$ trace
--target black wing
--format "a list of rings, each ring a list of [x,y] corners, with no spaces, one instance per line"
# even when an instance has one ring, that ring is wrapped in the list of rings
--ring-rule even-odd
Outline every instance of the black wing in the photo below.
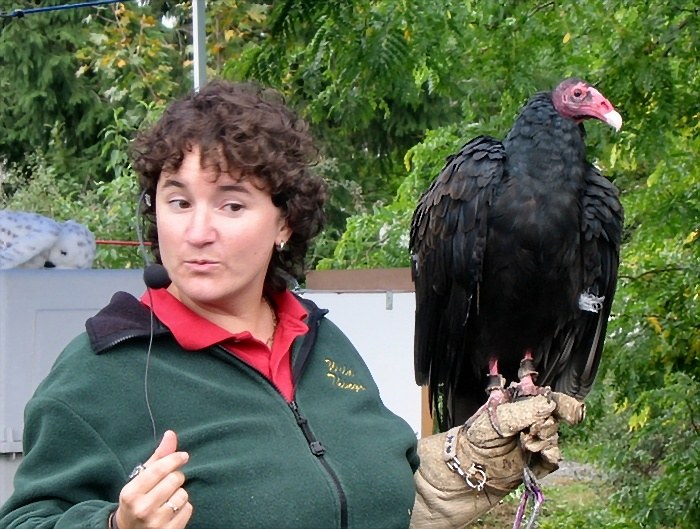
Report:
[[[413,216],[410,237],[410,248],[412,256],[412,275],[415,286],[416,305],[415,320],[414,363],[416,382],[420,385],[428,384],[431,406],[436,402],[442,384],[449,395],[456,386],[465,356],[467,335],[465,331],[472,304],[476,303],[487,237],[487,213],[495,191],[503,178],[505,153],[502,143],[494,138],[479,136],[465,145],[458,153],[449,157],[443,170],[420,199]]]
[[[599,173],[595,167],[590,166],[585,178],[585,188],[581,200],[582,219],[581,226],[581,253],[583,269],[583,295],[578,316],[560,329],[553,338],[551,346],[543,348],[538,385],[549,386],[556,390],[581,399],[585,397],[590,390],[598,369],[616,286],[623,221],[623,211],[617,188]]]

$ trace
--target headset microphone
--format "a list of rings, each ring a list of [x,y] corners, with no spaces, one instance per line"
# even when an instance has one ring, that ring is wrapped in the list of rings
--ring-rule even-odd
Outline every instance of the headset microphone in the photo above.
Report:
[[[146,354],[144,376],[144,394],[146,407],[151,423],[154,445],[158,446],[157,430],[155,418],[151,407],[149,393],[149,370],[154,334],[153,298],[151,294],[151,289],[160,289],[168,287],[171,282],[166,269],[159,263],[148,264],[149,259],[146,253],[141,224],[142,220],[140,213],[140,206],[142,202],[151,207],[151,196],[144,189],[140,195],[135,224],[139,245],[144,262],[143,280],[147,287],[147,293],[150,300],[151,309],[150,311],[150,325],[149,340]]]
[[[144,282],[148,288],[155,289],[161,289],[166,288],[171,284],[171,280],[165,267],[160,264],[150,264],[144,269],[143,276]]]

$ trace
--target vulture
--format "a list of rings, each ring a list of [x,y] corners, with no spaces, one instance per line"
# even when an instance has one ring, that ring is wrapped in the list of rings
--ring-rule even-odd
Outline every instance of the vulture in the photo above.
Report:
[[[600,91],[581,79],[566,78],[551,91],[537,93],[526,102],[503,141],[480,135],[448,157],[442,171],[422,195],[413,214],[410,233],[411,269],[416,298],[414,360],[416,383],[428,386],[431,405],[441,432],[462,423],[478,412],[488,411],[494,423],[496,406],[501,402],[551,389],[583,400],[592,387],[599,365],[616,285],[623,215],[618,189],[586,159],[583,121],[593,118],[620,130],[622,118]]]

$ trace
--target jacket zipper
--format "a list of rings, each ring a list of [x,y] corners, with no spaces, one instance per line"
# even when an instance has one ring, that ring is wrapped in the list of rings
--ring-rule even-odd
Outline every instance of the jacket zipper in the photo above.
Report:
[[[295,399],[287,402],[284,396],[270,381],[259,372],[237,357],[233,355],[220,345],[218,345],[213,348],[223,354],[223,358],[236,363],[241,366],[264,383],[272,387],[279,396],[285,401],[292,412],[296,422],[302,432],[311,452],[317,459],[330,478],[338,497],[340,508],[340,529],[348,529],[348,515],[347,498],[341,483],[336,473],[324,456],[325,452],[325,448],[321,442],[315,437],[308,423],[308,419],[304,417],[299,408],[298,404]]]
[[[308,444],[310,451],[318,460],[331,479],[338,496],[340,507],[340,529],[348,529],[348,515],[347,498],[337,474],[325,458],[325,446],[316,438],[308,424],[308,420],[302,414],[296,401],[292,400],[288,403],[297,424],[300,428]],[[308,354],[313,346],[322,316],[326,311],[309,320],[311,334],[302,346],[301,361],[294,373],[295,384],[305,365]],[[273,387],[280,396],[286,401],[284,397],[275,386],[260,373],[238,358],[232,355],[221,346],[215,346],[214,349],[223,352],[225,358],[234,360],[238,363],[248,368],[264,381]],[[110,343],[110,347],[129,339],[135,338],[141,335],[140,333],[123,336]]]
[[[311,452],[318,460],[330,477],[337,492],[340,505],[340,523],[341,529],[346,529],[348,526],[348,518],[347,499],[339,479],[337,475],[324,456],[325,452],[325,448],[321,442],[316,438],[308,424],[308,420],[303,416],[296,401],[292,400],[289,404],[298,426],[299,426],[307,442]]]
[[[338,496],[340,508],[340,528],[344,529],[348,528],[348,515],[347,498],[337,474],[324,456],[325,452],[325,447],[315,436],[308,423],[308,419],[302,414],[296,401],[292,399],[288,404],[308,444],[310,451],[318,460],[332,481]],[[293,380],[296,385],[304,369],[315,342],[322,318],[328,311],[311,310],[300,297],[300,301],[307,307],[309,318],[307,322],[310,331],[305,337],[299,350],[293,369]]]
[[[148,338],[150,334],[146,333],[139,332],[137,333],[127,334],[113,340],[105,345],[100,346],[97,352],[99,353],[110,349],[128,340],[139,338]]]

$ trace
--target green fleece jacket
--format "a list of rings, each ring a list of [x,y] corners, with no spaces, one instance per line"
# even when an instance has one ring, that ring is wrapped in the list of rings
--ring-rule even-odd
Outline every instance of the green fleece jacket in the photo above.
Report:
[[[159,436],[168,428],[179,434],[179,449],[189,452],[185,486],[195,510],[187,529],[288,528],[312,529],[351,528],[367,529],[408,527],[415,496],[413,473],[418,465],[415,434],[408,425],[383,405],[377,388],[364,362],[344,334],[310,301],[302,300],[309,313],[309,333],[294,343],[292,357],[296,397],[290,405],[263,376],[219,347],[195,353],[181,349],[168,330],[155,319],[153,345],[149,359],[146,354],[151,327],[149,311],[128,293],[117,293],[108,306],[87,322],[87,333],[78,336],[64,351],[25,408],[24,457],[15,477],[15,492],[0,510],[0,529],[106,529],[108,516],[117,506],[118,494],[134,466],[150,457],[156,445],[145,394],[146,366],[148,399]]]

